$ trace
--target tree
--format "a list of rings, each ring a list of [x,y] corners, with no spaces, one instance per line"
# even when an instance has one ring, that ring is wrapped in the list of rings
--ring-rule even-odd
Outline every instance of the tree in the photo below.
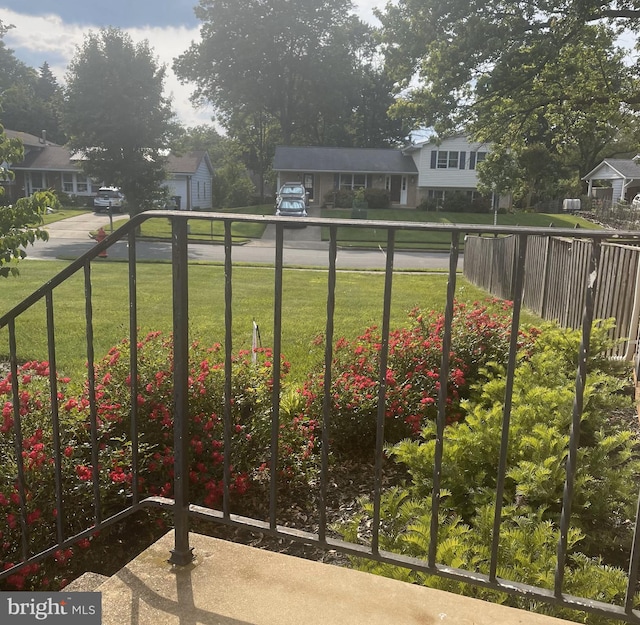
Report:
[[[21,198],[14,205],[0,207],[0,277],[6,277],[19,274],[15,264],[26,256],[25,248],[37,240],[48,240],[48,232],[37,227],[42,221],[42,216],[48,207],[58,207],[58,202],[54,194],[50,192],[38,192],[27,198]],[[20,162],[24,155],[22,143],[16,139],[9,139],[4,132],[4,128],[0,125],[0,163]],[[13,173],[3,164],[0,168],[0,182],[4,183],[13,179]],[[4,194],[4,187],[0,185],[0,196]]]
[[[118,29],[110,28],[88,34],[69,65],[66,91],[65,124],[69,137],[69,146],[85,155],[83,170],[93,178],[121,188],[133,214],[152,207],[155,200],[161,196],[160,183],[165,177],[163,149],[167,149],[173,128],[171,104],[163,95],[165,68],[159,65],[147,41],[134,44],[130,37]]]
[[[363,138],[352,129],[360,109],[362,118],[375,123],[383,117],[390,102],[378,97],[366,102],[362,91],[370,86],[375,45],[372,29],[353,15],[351,2],[346,0],[202,0],[195,13],[202,22],[201,38],[173,63],[175,71],[184,82],[191,81],[196,84],[194,100],[213,102],[219,122],[232,134],[239,130],[244,134],[252,128],[251,154],[259,162],[257,169],[265,173],[276,141],[288,144],[360,145],[362,140],[369,146],[374,138],[386,144],[388,137],[380,138],[371,133]],[[375,116],[370,111],[379,103]]]
[[[605,155],[611,154],[621,134],[630,134],[629,127],[637,124],[636,110],[640,100],[640,84],[637,66],[626,66],[624,53],[615,47],[616,38],[622,25],[638,28],[629,18],[640,16],[639,3],[628,3],[629,8],[617,11],[615,3],[575,0],[552,3],[528,0],[453,2],[400,0],[397,5],[387,5],[385,12],[380,14],[386,66],[402,94],[394,108],[396,113],[412,119],[416,125],[435,126],[440,133],[463,129],[477,139],[495,143],[516,152],[540,144],[572,169],[573,181],[590,169]]]

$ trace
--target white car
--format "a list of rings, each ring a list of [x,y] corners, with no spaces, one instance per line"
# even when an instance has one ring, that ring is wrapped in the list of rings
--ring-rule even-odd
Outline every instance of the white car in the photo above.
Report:
[[[633,209],[640,210],[640,193],[639,193],[637,194],[636,194],[631,203],[631,206]]]
[[[124,205],[124,196],[118,188],[114,187],[101,187],[98,191],[97,195],[94,199],[94,206],[97,212],[108,210],[110,206],[113,212],[121,212]]]

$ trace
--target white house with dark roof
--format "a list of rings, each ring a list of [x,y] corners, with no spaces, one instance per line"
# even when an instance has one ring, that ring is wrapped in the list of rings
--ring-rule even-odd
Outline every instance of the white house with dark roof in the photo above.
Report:
[[[455,136],[441,140],[431,139],[399,149],[376,149],[280,146],[276,149],[272,168],[278,173],[278,184],[288,181],[302,181],[312,200],[321,205],[326,194],[335,189],[380,188],[389,190],[392,207],[414,207],[424,200],[431,199],[441,203],[448,193],[465,192],[472,201],[477,193],[477,164],[485,158],[489,150],[486,144],[470,142],[463,136]],[[500,198],[500,205],[508,205],[509,198]]]
[[[89,204],[102,184],[92,180],[83,173],[80,166],[81,158],[75,157],[69,149],[47,140],[44,131],[41,137],[22,132],[5,129],[7,137],[20,139],[24,146],[24,160],[19,163],[11,163],[10,167],[15,174],[15,180],[4,183],[7,201],[12,202],[21,197],[27,197],[37,191],[51,189],[63,192],[72,196],[86,197]],[[208,210],[212,208],[213,167],[206,151],[194,151],[181,156],[169,155],[166,167],[168,178],[164,182],[179,208],[187,210]]]
[[[632,159],[605,159],[581,179],[588,182],[588,196],[607,200],[615,203],[621,200],[630,201],[640,190],[640,154]],[[605,181],[608,186],[604,190],[596,181]],[[601,192],[596,193],[596,189]]]
[[[164,182],[164,186],[168,187],[170,196],[174,197],[178,209],[185,210],[212,210],[213,168],[208,153],[204,151],[194,151],[180,156],[170,155],[167,164],[168,179]]]

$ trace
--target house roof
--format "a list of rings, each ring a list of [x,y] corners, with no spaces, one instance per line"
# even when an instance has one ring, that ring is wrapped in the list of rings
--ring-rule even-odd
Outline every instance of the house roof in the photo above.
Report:
[[[360,148],[314,147],[277,146],[273,162],[273,169],[277,171],[331,172],[336,173],[344,172],[355,173],[417,174],[417,168],[412,158],[403,154],[401,150],[391,149]]]
[[[172,155],[174,154],[169,155],[166,168],[169,173],[176,174],[181,174],[192,175],[196,173],[202,162],[204,160],[210,172],[214,171],[206,151],[192,151],[180,156]]]
[[[8,129],[4,129],[6,136],[11,139],[19,138],[26,147],[34,147],[57,146],[58,144],[46,140],[46,133],[44,130],[42,136],[36,136],[25,132],[12,130]]]
[[[607,166],[624,179],[640,179],[640,162],[633,159],[605,159],[586,175],[581,179],[584,180],[598,178],[597,173]]]
[[[67,148],[53,144],[47,144],[46,146],[40,145],[40,149],[34,149],[27,151],[24,159],[21,163],[12,164],[12,169],[21,170],[60,171],[76,171],[79,163],[72,161],[70,152]]]

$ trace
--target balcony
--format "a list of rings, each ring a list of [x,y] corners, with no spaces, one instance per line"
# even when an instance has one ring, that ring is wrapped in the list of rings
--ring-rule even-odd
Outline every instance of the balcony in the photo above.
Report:
[[[616,269],[606,269],[604,250],[612,238],[623,238],[631,254],[640,237],[637,233],[535,229],[347,220],[340,226],[383,229],[388,231],[382,303],[381,343],[371,504],[373,512],[367,540],[357,544],[335,536],[327,512],[331,442],[329,436],[331,363],[334,356],[334,331],[338,241],[335,221],[311,218],[300,220],[310,227],[328,226],[330,237],[326,252],[327,307],[323,312],[325,332],[325,390],[319,480],[315,487],[317,526],[290,527],[280,524],[279,491],[282,326],[285,220],[269,217],[162,211],[138,215],[1,318],[0,329],[7,328],[11,373],[12,419],[15,442],[16,490],[21,531],[20,559],[0,573],[1,581],[145,509],[160,509],[171,515],[173,531],[103,584],[105,623],[148,623],[164,620],[185,623],[411,622],[551,623],[557,620],[417,586],[207,538],[193,532],[194,525],[218,525],[242,529],[352,557],[410,570],[524,599],[539,606],[548,604],[640,624],[640,612],[634,609],[640,551],[636,533],[628,560],[628,579],[625,600],[618,605],[566,593],[564,586],[579,449],[579,436],[587,374],[587,359],[593,319],[612,298],[610,283],[615,275],[638,275],[637,257],[623,261],[616,255]],[[233,472],[228,453],[223,456],[222,505],[213,508],[193,501],[190,494],[189,455],[190,374],[188,220],[222,221],[224,228],[224,301],[225,319],[224,362],[224,449],[231,449],[233,256],[231,225],[243,221],[262,221],[275,225],[271,449],[269,462],[268,511],[263,519],[232,513]],[[579,297],[579,323],[566,323],[581,328],[572,414],[570,419],[555,571],[551,585],[541,586],[503,578],[499,573],[500,543],[510,427],[513,380],[517,364],[517,336],[525,298],[531,296],[534,274],[527,266],[528,249],[538,249],[535,237],[546,236],[573,241],[582,261],[576,263],[574,282],[580,287],[569,298],[573,310]],[[465,253],[479,254],[470,241],[473,236],[491,234],[499,246],[507,239],[515,242],[511,253],[491,252],[490,269],[501,279],[491,279],[513,303],[506,385],[494,503],[494,519],[486,573],[440,564],[436,557],[440,535],[441,481],[449,367],[458,264],[463,237],[468,237]],[[396,235],[405,229],[448,232],[451,241],[435,427],[435,450],[428,555],[422,559],[385,550],[381,543],[381,502],[385,488],[384,443],[388,358]],[[144,220],[158,218],[172,220],[173,400],[173,479],[165,494],[143,493],[141,426],[138,417],[139,376],[136,229]],[[103,507],[98,440],[99,417],[96,402],[100,381],[95,378],[94,315],[99,314],[92,306],[92,266],[99,254],[121,239],[128,241],[129,315],[130,428],[124,445],[131,450],[131,472],[126,505],[117,510]],[[77,273],[84,281],[88,411],[92,458],[85,481],[92,489],[91,522],[69,534],[63,522],[68,499],[63,468],[56,362],[55,289]],[[41,299],[45,301],[53,441],[55,534],[47,546],[36,549],[30,526],[23,440],[26,435],[21,426],[19,361],[21,350],[16,331],[16,321]],[[637,314],[617,311],[618,318],[627,320],[626,336],[637,336]],[[474,255],[473,267],[464,267],[469,276],[483,264]],[[634,356],[627,344],[620,356]],[[606,289],[600,289],[602,275],[607,276]]]

